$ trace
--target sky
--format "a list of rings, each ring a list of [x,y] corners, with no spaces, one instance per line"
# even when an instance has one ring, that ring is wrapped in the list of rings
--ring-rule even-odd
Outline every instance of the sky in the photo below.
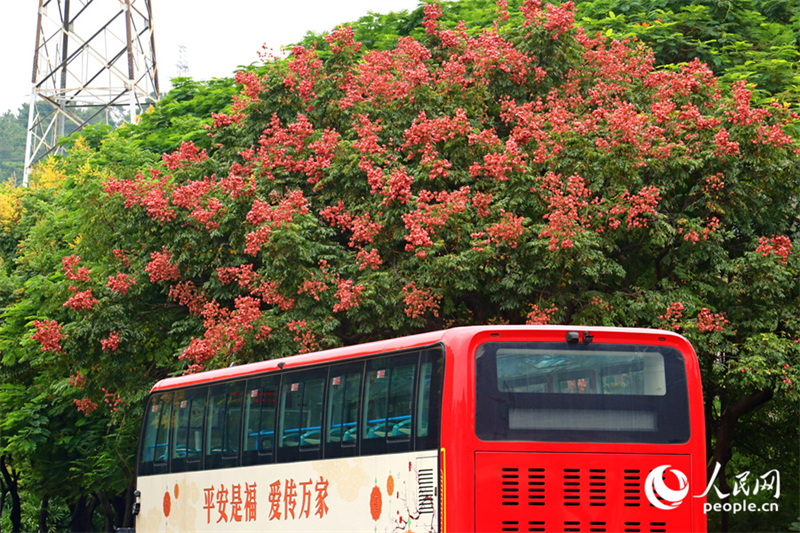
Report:
[[[232,75],[238,66],[260,61],[257,54],[265,44],[277,52],[283,46],[299,41],[308,31],[321,32],[332,29],[340,24],[356,20],[369,12],[382,13],[415,9],[420,0],[152,0],[156,55],[161,89],[168,88],[169,79],[178,76],[178,65],[182,60],[188,68],[187,75],[199,80]],[[0,0],[0,115],[9,110],[13,112],[30,99],[32,70],[36,33],[38,0]],[[71,6],[82,6],[91,0],[71,0]],[[50,0],[51,4],[65,4],[67,0]],[[93,0],[116,4],[118,0]],[[182,59],[180,49],[185,46]]]

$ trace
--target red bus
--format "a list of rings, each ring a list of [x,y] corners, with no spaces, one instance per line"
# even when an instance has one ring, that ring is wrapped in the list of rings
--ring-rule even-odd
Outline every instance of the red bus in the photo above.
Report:
[[[646,532],[707,531],[703,506],[706,475],[703,404],[698,360],[690,344],[678,334],[658,330],[562,326],[478,326],[453,329],[272,360],[163,380],[154,386],[148,401],[139,448],[137,491],[137,531],[262,531],[499,532],[507,531]]]

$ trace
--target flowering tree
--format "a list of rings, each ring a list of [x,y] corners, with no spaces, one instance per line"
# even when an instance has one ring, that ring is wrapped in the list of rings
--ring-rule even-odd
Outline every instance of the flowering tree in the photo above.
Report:
[[[425,6],[422,38],[402,37],[391,50],[365,50],[348,27],[340,27],[316,45],[294,48],[290,57],[237,73],[240,90],[231,106],[214,113],[206,147],[187,141],[149,166],[91,170],[115,147],[113,134],[104,146],[72,148],[73,172],[82,182],[81,201],[95,209],[63,235],[71,249],[42,267],[51,277],[46,305],[31,313],[31,302],[23,299],[8,326],[26,329],[26,349],[66,363],[65,389],[82,417],[104,412],[125,413],[127,393],[167,373],[195,371],[429,329],[476,323],[563,323],[662,327],[679,331],[694,341],[704,371],[710,456],[725,466],[732,456],[734,430],[747,414],[770,400],[797,400],[799,322],[797,206],[800,193],[799,143],[785,131],[797,116],[781,104],[759,109],[751,104],[752,89],[741,82],[724,93],[709,69],[697,61],[672,69],[656,69],[651,52],[642,45],[590,35],[575,27],[572,1],[557,6],[526,0],[519,16],[510,17],[506,2],[497,2],[496,23],[482,30],[441,26],[441,5]]]

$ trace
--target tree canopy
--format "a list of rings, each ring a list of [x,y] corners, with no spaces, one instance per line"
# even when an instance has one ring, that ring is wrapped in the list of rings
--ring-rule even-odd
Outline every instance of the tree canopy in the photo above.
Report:
[[[796,470],[800,286],[798,253],[799,143],[793,132],[799,116],[778,100],[758,106],[753,88],[740,78],[723,85],[710,67],[696,58],[664,69],[640,37],[617,40],[577,27],[573,2],[556,6],[528,0],[513,9],[505,2],[481,3],[481,22],[447,24],[443,6],[434,2],[396,20],[419,26],[371,50],[348,25],[294,47],[289,56],[236,72],[236,95],[224,79],[216,87],[186,81],[140,123],[111,132],[98,127],[70,140],[67,153],[38,167],[31,190],[8,192],[0,206],[4,266],[0,286],[5,302],[0,334],[4,386],[0,394],[2,454],[32,467],[24,482],[41,501],[58,497],[71,506],[73,528],[91,526],[91,511],[100,506],[111,523],[123,524],[143,399],[152,382],[161,377],[438,328],[477,323],[560,323],[667,328],[685,334],[696,346],[703,370],[710,460],[759,468],[774,461]],[[754,424],[775,435],[750,451]],[[780,526],[797,517],[787,500]],[[797,494],[797,480],[784,479],[785,491]],[[769,408],[768,420],[747,416]]]

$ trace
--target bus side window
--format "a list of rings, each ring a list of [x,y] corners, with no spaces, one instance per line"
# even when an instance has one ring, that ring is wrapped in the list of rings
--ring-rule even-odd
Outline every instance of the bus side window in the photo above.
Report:
[[[267,377],[249,380],[245,400],[246,404],[245,421],[243,464],[256,464],[272,462],[275,448],[275,424],[280,381],[280,375],[275,375]]]
[[[414,353],[394,357],[375,359],[368,362],[364,388],[364,419],[362,433],[362,453],[369,454],[411,450],[412,414],[413,410],[415,377],[419,354]]]
[[[162,393],[152,397],[148,403],[143,437],[141,441],[139,468],[140,475],[164,473],[168,472],[169,444],[169,432],[172,413],[172,407],[173,393]]]
[[[174,404],[175,418],[173,438],[172,459],[171,471],[176,472],[200,469],[202,462],[202,441],[206,399],[208,391],[207,387],[177,391]]]
[[[210,389],[208,413],[206,423],[207,431],[205,447],[206,464],[205,468],[217,468],[235,466],[239,464],[239,459],[244,381],[238,381],[214,386]]]
[[[428,435],[429,423],[430,398],[433,362],[425,362],[421,365],[420,372],[420,379],[417,404],[417,437],[423,437]]]
[[[415,450],[438,449],[439,441],[444,365],[443,351],[439,347],[422,352],[419,381],[417,388],[416,419],[416,437]]]
[[[316,369],[288,374],[283,377],[279,418],[278,446],[279,446],[278,458],[280,462],[321,458],[321,450],[324,394],[327,369]]]
[[[358,420],[359,404],[363,371],[363,363],[330,367],[328,379],[328,392],[326,426],[326,457],[332,457],[351,456],[357,454]]]

